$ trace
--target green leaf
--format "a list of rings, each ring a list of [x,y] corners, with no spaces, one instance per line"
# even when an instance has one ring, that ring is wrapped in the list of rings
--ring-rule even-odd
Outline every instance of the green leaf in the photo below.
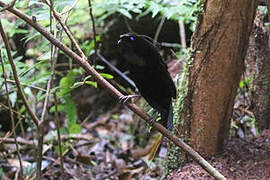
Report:
[[[161,10],[162,12],[163,7],[162,9],[162,6],[152,1],[150,3],[150,7],[149,7],[152,11],[152,17],[155,17]]]
[[[100,73],[101,76],[107,79],[113,79],[114,77],[112,75],[105,73]]]
[[[82,128],[81,127],[80,125],[76,124],[71,124],[69,127],[69,133],[72,134],[76,134],[81,133]]]
[[[3,175],[3,170],[4,169],[0,168],[0,179],[2,179]]]
[[[129,11],[125,9],[121,9],[121,8],[117,10],[118,12],[130,19],[132,19],[132,15],[128,12]]]
[[[85,81],[85,85],[86,84],[93,86],[93,87],[97,88],[98,85],[97,82],[91,81]]]
[[[71,88],[73,85],[75,80],[74,79],[74,78],[67,77],[63,77],[60,81],[60,85],[58,86],[60,86],[60,90],[57,94],[57,96],[61,96],[60,97],[68,94],[73,89]]]
[[[92,77],[93,76],[89,75],[85,77],[84,80],[85,81]]]
[[[65,111],[65,105],[57,105],[57,108],[59,112],[64,111]],[[52,113],[56,111],[56,107],[54,106],[52,106],[49,111]]]
[[[83,82],[75,82],[71,88],[74,89],[79,87],[83,85],[85,83]]]
[[[64,106],[65,104],[65,108],[64,110],[66,114],[68,120],[67,124],[68,122],[68,127],[71,124],[75,124],[77,120],[77,109],[75,104],[74,101],[73,101],[71,96],[68,96],[64,98],[66,102],[65,102]]]
[[[105,67],[101,65],[96,65],[95,69],[96,68],[98,70],[103,70]]]

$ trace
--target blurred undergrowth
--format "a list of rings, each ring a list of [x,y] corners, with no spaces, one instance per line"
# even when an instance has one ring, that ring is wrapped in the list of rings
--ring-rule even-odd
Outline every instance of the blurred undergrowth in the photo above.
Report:
[[[25,92],[32,106],[38,114],[38,104],[44,100],[46,86],[50,76],[51,64],[51,47],[48,41],[41,35],[26,24],[20,19],[5,13],[6,18],[2,18],[2,22],[6,28],[6,31],[10,39],[14,40],[14,35],[19,35],[23,38],[19,39],[24,43],[25,54],[18,54],[18,49],[13,46],[13,51],[14,59],[17,71]],[[105,19],[114,14],[120,14],[127,18],[137,20],[149,14],[153,17],[158,16],[177,21],[182,20],[188,24],[192,24],[189,27],[193,30],[196,19],[195,15],[199,8],[199,3],[195,0],[157,0],[153,1],[147,0],[96,0],[92,2],[94,15],[96,22],[96,26],[101,28],[105,26]],[[63,112],[68,121],[66,129],[62,132],[69,133],[79,133],[81,129],[78,123],[78,118],[76,106],[72,98],[71,92],[78,87],[88,85],[97,87],[97,83],[90,77],[85,75],[82,69],[72,63],[71,59],[67,60],[65,71],[56,70],[56,74],[51,94],[55,93],[59,100],[58,111]],[[70,11],[66,25],[67,24],[85,54],[92,55],[94,51],[94,45],[91,22],[88,10],[89,8],[87,1],[64,0],[53,0],[54,7],[64,18],[66,13]],[[52,16],[50,16],[50,9],[44,2],[37,0],[21,0],[16,2],[15,7],[19,9],[30,16],[35,17],[37,22],[48,29],[50,29],[50,25],[52,21]],[[13,108],[25,118],[29,120],[30,116],[27,115],[25,107],[17,95],[16,88],[11,69],[8,62],[6,52],[1,43],[1,54],[5,64],[5,70],[9,80],[9,99],[12,104]],[[72,48],[73,46],[65,33],[63,33],[62,38],[63,43]],[[63,61],[60,59],[67,59],[60,50],[57,61]],[[50,99],[50,114],[55,111],[52,99]],[[96,38],[98,43],[102,43],[100,36],[102,32],[99,32]],[[3,79],[0,78],[1,94],[3,93]],[[106,78],[114,78],[108,74],[102,74]],[[58,34],[60,25],[56,22],[57,32]],[[0,68],[0,76],[2,77],[3,70]],[[28,130],[31,131],[34,126],[29,126]]]

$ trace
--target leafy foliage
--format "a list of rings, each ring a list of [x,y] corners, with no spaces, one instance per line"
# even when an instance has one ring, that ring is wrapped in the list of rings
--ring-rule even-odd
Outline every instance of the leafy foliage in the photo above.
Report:
[[[15,57],[16,50],[13,51],[14,61],[19,77],[21,83],[27,96],[31,100],[30,104],[34,106],[44,100],[46,93],[46,89],[48,81],[51,76],[51,67],[52,63],[51,56],[51,45],[44,37],[33,29],[27,27],[25,23],[20,19],[15,18],[13,22],[3,19],[2,22],[10,38],[13,38],[15,34],[22,34],[26,43],[32,43],[33,45],[29,46],[26,51],[26,60],[22,61],[22,56]],[[97,19],[98,26],[104,28],[104,19],[113,14],[120,14],[130,19],[134,18],[138,19],[150,13],[152,14],[152,17],[160,16],[164,16],[168,19],[179,21],[180,19],[187,23],[194,23],[196,20],[195,15],[199,8],[199,2],[195,0],[122,0],[97,0],[93,2],[94,15]],[[97,88],[97,83],[91,79],[91,76],[84,77],[82,69],[72,66],[72,60],[65,57],[69,62],[68,72],[56,71],[55,77],[60,80],[58,84],[55,84],[50,94],[55,93],[60,102],[57,109],[64,114],[67,120],[67,125],[66,129],[62,129],[63,132],[70,133],[77,133],[81,131],[78,121],[77,108],[75,103],[72,98],[72,91],[77,88],[82,86],[89,85]],[[94,41],[87,38],[92,27],[88,9],[88,1],[65,0],[53,0],[55,10],[65,19],[65,14],[72,6],[67,24],[85,54],[90,55],[94,54]],[[52,31],[52,18],[50,9],[44,2],[37,0],[23,0],[16,2],[15,7],[21,9],[30,16],[35,17],[38,23]],[[6,53],[3,47],[1,47],[1,55],[4,62],[5,69],[9,82],[9,99],[13,107],[22,114],[26,114],[25,107],[18,98],[11,68],[8,62]],[[63,43],[71,47],[71,42],[64,32],[62,39]],[[50,113],[53,113],[56,109],[54,102],[50,99],[52,105],[50,105]],[[99,74],[108,79],[113,79],[112,75],[104,73]],[[96,37],[97,42],[102,42],[99,33]],[[57,34],[59,33],[60,25],[56,23]],[[1,87],[3,87],[4,80],[1,77],[0,82]],[[0,68],[0,77],[4,72]],[[63,55],[60,51],[59,56]]]
[[[106,1],[97,1],[96,6],[99,10],[100,16],[99,20],[101,21],[113,14],[118,13],[132,20],[132,14],[137,14],[136,20],[152,12],[152,18],[159,14],[166,17],[168,19],[179,21],[177,20],[183,20],[185,23],[192,24],[191,28],[193,31],[195,27],[194,24],[196,21],[196,15],[199,10],[200,1],[194,0],[172,0],[174,1],[166,0],[121,0],[117,1],[113,0]]]

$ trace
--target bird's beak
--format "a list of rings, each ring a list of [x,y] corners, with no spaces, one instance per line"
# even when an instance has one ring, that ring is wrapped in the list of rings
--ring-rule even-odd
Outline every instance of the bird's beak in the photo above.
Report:
[[[119,47],[122,41],[122,39],[120,39],[121,40],[118,40],[117,44]]]

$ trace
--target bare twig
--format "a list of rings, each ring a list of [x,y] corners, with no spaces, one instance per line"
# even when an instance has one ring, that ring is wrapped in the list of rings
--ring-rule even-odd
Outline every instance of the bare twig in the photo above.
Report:
[[[62,19],[60,14],[55,10],[50,2],[47,1],[49,0],[43,0],[51,9],[55,18],[56,18],[63,28],[65,32],[71,41],[74,45],[76,49],[79,53],[80,57],[81,57],[86,60],[87,59],[83,52],[76,41],[73,37],[71,32],[65,24],[65,23]]]
[[[56,120],[57,134],[58,141],[59,155],[60,159],[61,175],[61,179],[64,180],[64,169],[63,156],[61,139],[60,126],[60,121],[58,109],[57,103],[58,105],[58,100],[56,94],[57,93],[54,93],[55,105],[55,116]]]
[[[181,40],[181,44],[184,51],[185,51],[187,47],[186,42],[186,41],[185,26],[183,20],[179,20],[178,22],[179,26],[179,32]]]
[[[0,10],[0,12],[2,12],[14,6],[16,2],[16,0],[14,0],[8,4]]]
[[[38,118],[31,109],[29,104],[25,96],[23,89],[21,85],[18,77],[17,72],[15,65],[13,61],[13,58],[11,54],[11,51],[7,37],[1,24],[0,27],[1,35],[4,42],[6,48],[9,61],[10,64],[12,69],[14,78],[18,89],[18,91],[22,98],[26,108],[28,112],[32,118],[35,124],[38,126],[39,122],[39,120]],[[13,9],[13,7],[11,7],[7,10],[12,9]],[[5,3],[2,7],[6,7]],[[1,1],[0,3],[2,3]]]
[[[126,25],[129,32],[134,32],[134,30],[133,30],[128,22],[128,20],[124,15],[123,19],[124,17],[124,21]]]
[[[64,180],[64,168],[65,170],[63,159],[62,142],[62,140],[60,130],[60,121],[58,109],[58,101],[57,97],[56,92],[54,92],[54,96],[55,104],[54,102],[55,108],[55,117],[56,123],[57,135],[57,139],[59,151],[60,164],[61,170],[61,179]],[[55,50],[54,55],[55,61],[53,69],[55,71],[52,73],[55,73],[56,61],[59,54],[59,48],[55,47]],[[59,33],[59,40],[61,43],[62,39],[62,36],[63,28],[60,28]],[[69,16],[70,11],[69,10],[66,14],[66,18],[65,18],[64,22],[65,24]]]
[[[121,93],[107,81],[99,75],[99,73],[92,67],[90,65],[86,60],[86,59],[79,56],[68,48],[61,42],[54,38],[50,33],[37,23],[31,20],[32,19],[15,8],[10,8],[9,11],[19,17],[30,25],[42,34],[46,38],[60,49],[67,55],[83,67],[85,71],[93,76],[99,84],[105,88],[110,92],[112,96],[118,99],[123,95]],[[128,107],[148,123],[151,123],[154,127],[175,144],[186,152],[198,163],[210,174],[217,179],[223,180],[227,179],[214,168],[194,150],[180,139],[178,138],[160,124],[155,122],[153,123],[151,122],[151,118],[142,111],[137,105],[133,104],[127,104]],[[0,6],[5,6],[4,2],[0,1]]]
[[[119,75],[131,85],[134,87],[136,87],[136,86],[132,80],[123,73],[117,68],[114,66],[99,53],[97,55],[100,59],[101,60],[107,65],[114,71]]]
[[[32,146],[34,147],[35,145],[36,144],[28,140],[21,138],[20,139],[14,138],[1,138],[0,136],[0,143],[4,142],[5,143],[11,143],[9,144],[17,143],[14,141],[17,141],[18,144]]]
[[[61,15],[68,13],[70,13],[72,10],[77,4],[79,0],[78,0],[74,1],[74,2],[66,11],[62,12],[61,11]]]
[[[154,37],[154,41],[157,42],[159,35],[163,26],[166,19],[166,18],[167,17],[163,16],[159,24]]]
[[[14,113],[21,117],[21,118],[25,118],[25,116],[18,112],[13,109],[12,108],[13,113]],[[0,101],[0,108],[3,107],[5,109],[9,110],[9,107],[4,104],[3,105]],[[16,126],[17,126],[17,125],[16,124]]]
[[[97,46],[96,35],[95,22],[94,17],[92,11],[92,7],[91,0],[88,0],[89,8],[89,12],[91,19],[92,23],[92,27],[94,36],[94,54],[95,54],[93,62],[94,66],[96,66],[97,51]]]
[[[268,21],[270,21],[270,0],[266,0],[267,9],[268,13],[267,11],[268,15]]]
[[[30,88],[38,90],[45,92],[46,92],[46,90],[42,88],[32,85],[27,85],[29,84],[23,83],[21,81],[21,85],[24,86],[30,87]],[[16,83],[14,80],[8,79],[7,78],[7,82]]]
[[[21,157],[18,143],[16,140],[17,137],[16,132],[15,121],[14,119],[12,107],[9,99],[9,91],[8,89],[5,71],[3,60],[1,56],[1,54],[0,53],[0,58],[1,64],[4,80],[5,89],[7,93],[6,95],[8,107],[9,109],[11,121],[12,127],[12,131],[14,136],[16,148],[16,150],[18,154],[19,163],[20,167],[20,177],[23,178],[23,169]],[[2,26],[1,19],[0,22],[0,29],[2,37],[3,38],[4,38],[2,34],[5,34]]]

